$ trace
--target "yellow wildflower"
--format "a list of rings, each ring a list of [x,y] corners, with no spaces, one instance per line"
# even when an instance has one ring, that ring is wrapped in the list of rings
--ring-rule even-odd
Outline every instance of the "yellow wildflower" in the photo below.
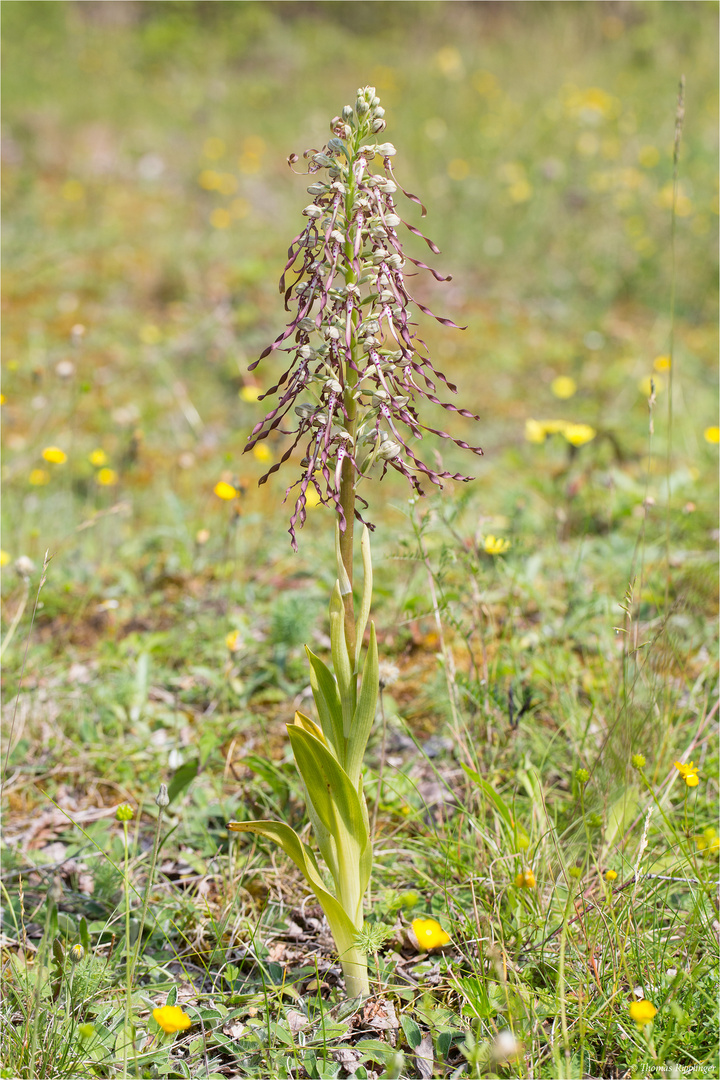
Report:
[[[174,1005],[170,1006],[167,1005],[153,1010],[153,1016],[155,1020],[165,1033],[169,1034],[184,1030],[190,1027],[192,1022],[190,1017],[178,1006]]]
[[[45,470],[41,469],[33,469],[29,476],[29,483],[33,486],[42,486],[48,484],[50,479],[49,473]]]
[[[563,434],[569,443],[577,447],[593,440],[596,436],[597,432],[592,426],[582,423],[568,423],[563,430]]]
[[[702,834],[694,838],[699,852],[703,855],[710,855],[716,857],[720,854],[720,838],[715,830],[711,825],[704,829]]]
[[[644,1026],[651,1023],[657,1013],[656,1007],[649,1000],[643,999],[642,1000],[631,1002],[629,1006],[629,1011],[631,1019],[640,1027]]]
[[[540,444],[544,442],[547,434],[545,427],[542,422],[532,419],[527,419],[525,423],[525,436],[526,440],[535,443]]]
[[[104,450],[98,448],[92,451],[88,456],[89,462],[94,466],[99,468],[107,464],[107,456]]]
[[[536,885],[536,879],[534,873],[531,869],[527,869],[517,874],[515,878],[515,884],[517,888],[533,889]]]
[[[412,921],[412,927],[421,949],[430,950],[446,945],[450,942],[450,937],[442,928],[438,922],[431,918],[425,919],[418,918]]]
[[[11,560],[10,554],[4,550],[0,550],[0,567],[3,567],[9,564]]]
[[[239,392],[239,397],[244,401],[250,403],[257,402],[262,393],[261,388],[254,385],[249,384],[242,387]]]
[[[669,370],[672,365],[671,357],[663,354],[664,355],[659,355],[654,359],[653,364],[654,370],[658,372]]]
[[[240,633],[237,629],[226,634],[225,642],[227,649],[231,652],[236,652],[240,646]]]
[[[506,539],[497,537],[491,534],[485,537],[484,542],[484,548],[485,552],[491,555],[497,555],[505,553],[510,548],[510,541]]]
[[[577,385],[574,379],[568,376],[557,376],[551,383],[550,389],[554,396],[560,399],[568,399],[576,393],[577,389]]]
[[[270,461],[272,458],[272,454],[269,448],[262,444],[258,444],[253,449],[253,456],[259,461],[263,463]]]
[[[42,454],[43,459],[48,462],[54,464],[64,464],[67,460],[67,455],[59,447],[53,446],[48,446],[43,449]]]
[[[611,882],[616,880],[618,876],[617,872],[609,868],[605,873],[604,877],[606,881]]]
[[[693,762],[683,763],[676,760],[675,767],[683,778],[688,787],[693,787],[698,786],[699,782],[698,771]]]
[[[233,485],[221,479],[215,486],[213,490],[216,495],[220,498],[227,501],[234,499],[239,494]]]
[[[213,170],[207,169],[201,172],[198,179],[200,186],[206,190],[217,190],[220,179],[220,174]]]
[[[110,468],[103,468],[98,471],[96,478],[98,483],[102,486],[115,486],[118,482],[118,475],[116,471]]]
[[[715,444],[720,443],[720,427],[716,426],[709,426],[704,431],[704,438],[708,443]]]

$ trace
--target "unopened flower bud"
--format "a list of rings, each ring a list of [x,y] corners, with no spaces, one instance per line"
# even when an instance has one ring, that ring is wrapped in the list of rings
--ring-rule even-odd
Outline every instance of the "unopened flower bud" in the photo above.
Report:
[[[368,103],[362,97],[358,97],[356,101],[355,107],[355,111],[358,117],[364,117],[368,112],[370,107]]]
[[[162,809],[166,808],[169,804],[169,799],[167,787],[164,783],[161,783],[158,793],[155,800],[157,806]]]
[[[376,105],[373,110],[374,117],[379,118],[383,118],[385,114],[385,110],[380,106]]]
[[[387,461],[391,460],[396,457],[401,453],[401,448],[399,444],[390,439],[384,442],[378,451],[377,455],[379,459]]]
[[[383,119],[379,118],[372,121],[371,130],[376,134],[381,132],[387,127],[386,123]]]
[[[85,958],[85,950],[82,944],[77,943],[70,949],[68,954],[70,961],[74,964],[78,964]]]
[[[303,209],[302,214],[312,219],[316,219],[322,216],[325,211],[321,208],[314,204],[310,204]]]
[[[301,419],[308,419],[312,417],[315,411],[314,406],[308,403],[303,403],[295,406],[294,411]]]
[[[334,164],[333,159],[323,153],[320,152],[313,155],[312,159],[314,163],[322,167],[329,167]]]
[[[120,822],[128,822],[132,820],[134,816],[134,809],[127,803],[123,803],[116,808],[116,819]]]
[[[631,758],[631,764],[633,768],[639,771],[645,767],[646,761],[644,755],[640,754],[633,754]]]
[[[585,784],[589,781],[590,775],[587,769],[581,768],[576,769],[575,777],[579,784]]]
[[[394,156],[397,152],[395,146],[389,142],[387,143],[381,144],[374,147],[376,153],[384,157]]]
[[[307,190],[308,193],[314,196],[320,195],[324,193],[328,190],[328,185],[321,182],[315,182],[308,187]]]
[[[352,106],[348,105],[343,107],[342,114],[342,119],[347,123],[352,119],[353,115],[353,111]]]

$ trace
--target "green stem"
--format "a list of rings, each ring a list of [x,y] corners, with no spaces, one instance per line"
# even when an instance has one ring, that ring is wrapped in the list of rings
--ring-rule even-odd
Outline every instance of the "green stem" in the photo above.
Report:
[[[125,1008],[123,1039],[123,1078],[127,1080],[128,1074],[127,1066],[128,1056],[128,1038],[130,1027],[130,1011],[132,980],[132,966],[130,938],[130,897],[129,874],[129,845],[128,822],[123,820],[124,848],[124,881],[125,903],[125,938],[126,960],[126,985]]]
[[[159,845],[160,832],[164,807],[159,807],[149,872],[143,898],[137,942],[134,952],[130,973],[130,984],[132,982],[140,951],[143,931],[149,903],[149,898],[153,883]]]

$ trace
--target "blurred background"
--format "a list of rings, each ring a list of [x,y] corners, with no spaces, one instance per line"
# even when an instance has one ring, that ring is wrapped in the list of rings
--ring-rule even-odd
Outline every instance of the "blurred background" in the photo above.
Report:
[[[254,482],[269,464],[241,451],[264,405],[255,400],[283,368],[273,356],[249,376],[247,367],[286,324],[277,285],[290,239],[302,228],[306,181],[289,170],[286,156],[326,142],[329,122],[365,83],[375,85],[384,106],[399,180],[429,206],[423,229],[443,250],[433,264],[454,279],[444,286],[421,274],[412,286],[418,298],[469,329],[461,333],[421,321],[435,364],[459,385],[463,405],[482,414],[481,426],[453,419],[453,432],[485,448],[484,460],[439,446],[446,463],[481,478],[467,490],[469,518],[516,530],[516,550],[551,531],[636,530],[635,508],[646,495],[663,498],[671,347],[675,358],[670,487],[681,506],[692,505],[703,545],[712,544],[717,448],[717,6],[709,3],[482,3],[20,2],[3,4],[3,480],[3,560],[61,550],[63,570],[87,598],[137,590],[149,565],[156,576],[215,566],[232,550],[260,564],[290,559],[283,491],[296,478],[291,463],[259,491]],[[394,505],[410,494],[390,480],[372,493],[373,516],[405,529]],[[673,227],[673,153],[678,81],[687,76],[675,222]],[[555,420],[590,426],[593,440],[576,447],[529,424]],[[315,539],[328,533],[324,510],[307,527],[294,567],[313,561]],[[656,396],[654,441],[648,458],[648,401],[652,378]],[[231,505],[213,493],[220,478],[243,492]],[[423,244],[408,234],[408,253],[425,258]],[[406,220],[421,225],[418,207],[404,204]]]

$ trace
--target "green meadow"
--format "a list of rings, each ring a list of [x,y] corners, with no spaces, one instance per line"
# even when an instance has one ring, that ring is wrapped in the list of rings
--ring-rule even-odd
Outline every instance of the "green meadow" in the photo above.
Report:
[[[152,2],[3,2],[2,308],[2,879],[0,1077],[328,1079],[717,1077],[718,1061],[718,123],[717,3],[711,2]],[[400,224],[402,248],[447,281],[405,262],[412,316],[434,365],[459,391],[438,393],[479,420],[421,402],[423,423],[483,450],[482,458],[430,433],[414,449],[432,469],[473,477],[416,492],[395,471],[362,487],[373,531],[374,603],[381,690],[363,776],[375,860],[364,916],[371,997],[350,1001],[324,913],[290,858],[262,835],[227,831],[227,821],[277,820],[313,844],[286,725],[314,708],[305,647],[330,662],[328,602],[336,577],[333,510],[311,498],[294,553],[288,533],[302,448],[258,485],[291,445],[279,430],[243,453],[288,362],[277,350],[248,370],[290,320],[277,287],[291,241],[307,225],[307,149],[322,150],[333,119],[369,85],[381,100],[396,180],[428,209],[396,192],[399,217],[438,245],[438,255]],[[416,304],[463,328],[441,325]]]

